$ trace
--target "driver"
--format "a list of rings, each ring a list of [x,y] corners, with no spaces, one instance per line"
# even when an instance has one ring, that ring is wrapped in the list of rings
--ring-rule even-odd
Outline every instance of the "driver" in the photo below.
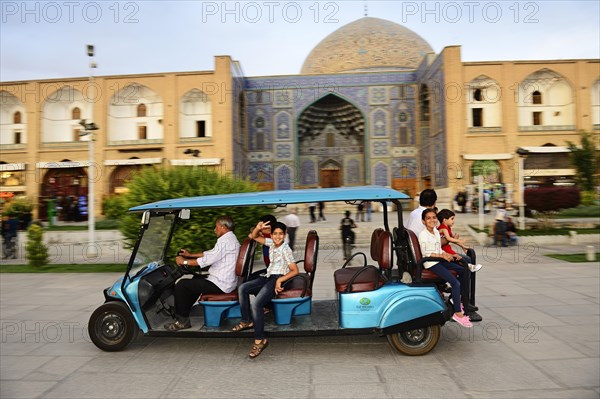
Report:
[[[234,233],[234,222],[230,216],[222,216],[216,219],[214,231],[218,238],[213,249],[198,253],[191,253],[186,249],[181,249],[175,261],[178,266],[196,267],[203,268],[211,265],[208,276],[195,275],[190,279],[180,279],[175,286],[175,305],[176,321],[165,324],[165,328],[170,331],[175,331],[192,327],[189,317],[191,308],[201,294],[212,294],[229,293],[237,289],[237,277],[235,273],[236,262],[240,247],[239,243]]]

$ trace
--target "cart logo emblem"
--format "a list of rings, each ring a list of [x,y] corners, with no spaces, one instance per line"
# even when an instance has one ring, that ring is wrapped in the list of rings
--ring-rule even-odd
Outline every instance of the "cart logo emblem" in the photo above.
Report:
[[[360,304],[364,306],[368,306],[371,302],[369,298],[363,298],[359,300]]]

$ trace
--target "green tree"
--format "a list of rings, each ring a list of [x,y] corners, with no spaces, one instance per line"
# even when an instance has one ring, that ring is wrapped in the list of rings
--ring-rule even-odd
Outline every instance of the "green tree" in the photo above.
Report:
[[[24,197],[14,197],[7,205],[5,211],[6,214],[17,218],[22,218],[24,215],[31,214],[34,207],[33,203],[28,198]]]
[[[27,238],[26,249],[28,264],[33,267],[43,267],[49,263],[48,248],[43,242],[43,228],[37,224],[32,224],[27,230]]]
[[[581,146],[579,147],[575,144],[573,142],[567,141],[568,147],[571,151],[570,158],[572,164],[576,170],[576,179],[580,187],[584,191],[590,191],[594,190],[595,182],[595,176],[598,171],[598,165],[599,165],[597,149],[593,141],[593,136],[588,132],[582,131],[580,132],[581,140]]]
[[[166,169],[146,168],[137,173],[127,185],[129,192],[122,194],[116,199],[105,201],[105,213],[119,220],[118,227],[130,245],[134,243],[139,231],[141,214],[125,212],[131,207],[162,200],[177,198],[258,191],[254,184],[202,168],[177,167]],[[236,208],[220,208],[192,210],[191,218],[179,225],[171,243],[172,250],[185,247],[193,251],[208,249],[217,241],[213,231],[215,218],[224,214],[231,216],[236,224],[235,233],[240,241],[247,237],[251,227],[256,223],[259,217],[270,211],[262,207],[240,207]]]

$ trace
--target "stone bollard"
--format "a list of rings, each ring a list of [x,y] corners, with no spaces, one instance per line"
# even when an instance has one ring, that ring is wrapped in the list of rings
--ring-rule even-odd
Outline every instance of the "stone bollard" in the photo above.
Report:
[[[578,244],[578,240],[577,233],[576,231],[569,231],[570,239],[570,245],[576,245]]]
[[[586,248],[586,260],[591,262],[596,260],[595,249],[593,245],[587,245]]]

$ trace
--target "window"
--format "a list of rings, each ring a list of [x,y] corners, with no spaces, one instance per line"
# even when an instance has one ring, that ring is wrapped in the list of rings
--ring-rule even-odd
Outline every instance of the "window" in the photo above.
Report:
[[[326,146],[329,147],[335,147],[335,134],[331,132],[328,132],[326,138]]]
[[[405,126],[400,126],[399,133],[399,144],[401,145],[405,145],[409,144],[408,133],[408,128]]]
[[[144,125],[139,125],[138,128],[138,139],[141,140],[146,140],[147,138],[147,127]]]
[[[21,112],[17,111],[16,111],[13,116],[13,123],[16,124],[20,124],[22,123]]]
[[[259,117],[256,118],[255,123],[255,127],[258,128],[264,128],[265,124],[265,120],[264,118],[259,116]]]
[[[481,108],[473,108],[472,111],[473,127],[482,127],[483,125],[482,117],[483,109]]]
[[[76,107],[72,109],[72,120],[80,120],[81,118],[81,112],[80,108]]]
[[[533,125],[542,125],[542,112],[533,112]]]
[[[76,128],[74,129],[73,130],[73,141],[75,142],[80,141],[80,129]]]
[[[14,134],[14,144],[21,144],[22,140],[22,133],[19,131],[15,131]]]
[[[407,122],[407,120],[408,118],[406,113],[405,112],[401,112],[399,115],[399,121],[402,122]]]
[[[262,103],[263,101],[263,92],[261,91],[257,91],[256,94],[256,103]]]
[[[206,137],[205,122],[205,121],[201,120],[203,121],[196,121],[196,126],[197,130],[196,133],[196,137],[197,137],[201,138]]]
[[[533,104],[542,104],[542,94],[538,91],[537,90],[532,93],[532,98]]]
[[[256,136],[256,149],[259,150],[264,150],[265,145],[264,140],[264,133],[257,133]]]
[[[475,89],[473,93],[474,100],[477,101],[482,101],[482,93],[481,89]]]
[[[139,104],[137,108],[137,116],[140,117],[146,117],[147,109],[145,105],[146,104]]]

